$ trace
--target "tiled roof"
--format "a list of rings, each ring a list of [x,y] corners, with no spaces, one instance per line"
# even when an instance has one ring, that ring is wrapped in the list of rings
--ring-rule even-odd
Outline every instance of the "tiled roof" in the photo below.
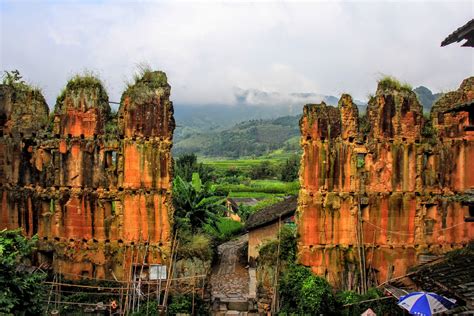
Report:
[[[457,29],[444,40],[442,41],[441,46],[445,46],[451,44],[455,42],[459,42],[465,39],[468,40],[461,46],[468,47],[474,47],[474,19],[472,19],[463,26]]]
[[[265,208],[258,212],[251,215],[248,219],[246,223],[246,229],[251,230],[271,223],[276,221],[280,218],[284,218],[289,216],[295,213],[297,205],[297,196],[292,196],[287,198],[281,202],[277,203]]]
[[[456,299],[462,305],[466,304],[468,308],[474,308],[474,244],[471,243],[468,247],[453,252],[447,255],[442,259],[436,260],[430,263],[424,264],[417,267],[411,272],[404,277],[384,285],[384,287],[389,293],[391,288],[399,289],[403,288],[409,292],[416,291],[420,291],[433,292],[447,297]]]

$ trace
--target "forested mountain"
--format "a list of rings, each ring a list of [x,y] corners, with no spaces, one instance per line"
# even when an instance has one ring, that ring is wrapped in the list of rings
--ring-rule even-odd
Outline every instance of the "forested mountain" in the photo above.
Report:
[[[262,119],[250,120],[239,123],[227,129],[217,128],[214,130],[202,131],[198,131],[182,134],[175,138],[173,151],[176,156],[183,153],[195,153],[199,155],[222,157],[230,157],[234,158],[246,156],[258,156],[269,153],[277,149],[283,149],[289,151],[299,150],[299,126],[298,124],[300,116],[286,116],[273,119]]]

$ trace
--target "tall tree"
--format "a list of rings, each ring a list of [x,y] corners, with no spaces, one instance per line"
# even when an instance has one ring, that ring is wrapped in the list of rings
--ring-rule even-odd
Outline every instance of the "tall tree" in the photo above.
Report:
[[[197,156],[194,154],[184,154],[176,159],[174,171],[175,176],[178,176],[184,180],[190,182],[192,178],[193,173],[198,173],[203,182],[208,182],[211,178],[213,169],[211,167],[207,166],[202,163],[197,163]]]
[[[299,156],[295,155],[291,155],[286,161],[283,165],[281,169],[280,179],[281,181],[290,182],[295,180],[298,179],[298,175],[300,166],[300,160]]]

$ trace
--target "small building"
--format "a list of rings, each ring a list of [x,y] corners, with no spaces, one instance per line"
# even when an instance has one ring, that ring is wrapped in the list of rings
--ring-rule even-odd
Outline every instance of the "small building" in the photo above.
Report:
[[[241,218],[240,217],[237,213],[239,208],[236,202],[231,198],[227,198],[225,202],[227,211],[226,209],[224,216],[229,218],[235,221],[241,222]]]
[[[260,211],[253,214],[249,217],[246,223],[246,229],[249,235],[248,250],[248,256],[250,262],[256,259],[258,256],[260,246],[267,241],[277,238],[280,225],[287,223],[294,223],[294,217],[297,206],[297,196],[291,196],[286,198],[282,201],[265,208]]]

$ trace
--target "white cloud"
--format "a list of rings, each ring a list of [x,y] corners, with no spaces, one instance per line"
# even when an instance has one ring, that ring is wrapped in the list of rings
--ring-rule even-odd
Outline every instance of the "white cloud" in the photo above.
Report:
[[[31,81],[42,86],[51,105],[69,76],[86,68],[99,72],[106,83],[111,99],[118,100],[124,87],[124,81],[131,77],[137,63],[147,62],[156,68],[166,71],[172,87],[172,97],[175,103],[235,103],[235,89],[276,92],[280,95],[289,95],[295,92],[334,94],[349,92],[359,99],[374,91],[376,79],[380,73],[391,74],[415,86],[423,84],[436,90],[456,88],[464,77],[472,75],[474,68],[472,50],[455,45],[439,48],[441,40],[472,17],[473,13],[472,1],[460,2],[268,2],[249,3],[231,2],[110,2],[55,2],[3,2],[0,10],[1,28],[0,69],[18,69]]]

